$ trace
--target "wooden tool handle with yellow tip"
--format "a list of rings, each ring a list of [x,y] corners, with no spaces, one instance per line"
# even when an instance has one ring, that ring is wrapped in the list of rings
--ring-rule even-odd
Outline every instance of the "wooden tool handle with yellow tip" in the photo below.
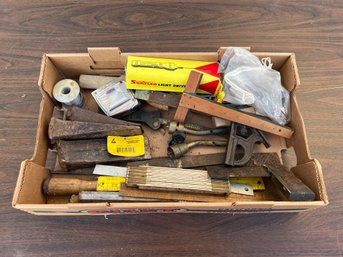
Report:
[[[66,195],[77,194],[81,191],[96,191],[97,187],[97,180],[87,180],[76,178],[67,178],[57,177],[53,177],[45,180],[43,186],[43,190],[45,195],[53,196],[56,195]]]

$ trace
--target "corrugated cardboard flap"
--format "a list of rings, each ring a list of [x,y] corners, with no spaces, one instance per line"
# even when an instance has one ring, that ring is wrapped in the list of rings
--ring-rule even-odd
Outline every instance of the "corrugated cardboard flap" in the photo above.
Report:
[[[322,168],[320,164],[317,159],[313,159],[305,163],[301,164],[291,168],[291,171],[307,185],[311,190],[315,192],[317,201],[323,201],[326,206],[329,202],[327,192],[324,181],[322,170]]]
[[[121,57],[121,52],[119,48],[117,47],[94,48],[93,48],[91,46],[88,50],[89,55],[93,61],[95,63],[90,67],[95,70],[100,69],[120,69],[122,68]]]
[[[26,160],[21,163],[21,166],[16,186],[12,202],[12,205],[15,209],[17,204],[46,204],[46,199],[42,191],[42,186],[44,179],[48,178],[49,173],[48,169],[39,165],[35,163],[31,160]]]

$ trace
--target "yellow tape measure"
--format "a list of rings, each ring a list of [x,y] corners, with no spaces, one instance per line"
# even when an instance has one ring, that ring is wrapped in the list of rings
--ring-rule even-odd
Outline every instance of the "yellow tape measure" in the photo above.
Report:
[[[265,190],[265,186],[262,177],[244,177],[240,178],[230,178],[229,181],[234,183],[243,184],[247,184],[252,186],[253,188],[253,190]]]
[[[97,191],[119,191],[120,187],[120,184],[125,182],[127,180],[123,177],[109,176],[100,176],[99,178],[98,176],[97,187]]]

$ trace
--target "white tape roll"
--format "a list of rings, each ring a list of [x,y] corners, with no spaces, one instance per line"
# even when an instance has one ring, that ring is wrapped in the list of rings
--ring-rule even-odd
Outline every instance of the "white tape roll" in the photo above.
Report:
[[[57,101],[62,103],[66,105],[73,105],[77,106],[82,107],[84,103],[84,99],[83,96],[80,91],[80,87],[76,81],[69,79],[64,79],[55,84],[55,85],[53,89],[53,96]]]

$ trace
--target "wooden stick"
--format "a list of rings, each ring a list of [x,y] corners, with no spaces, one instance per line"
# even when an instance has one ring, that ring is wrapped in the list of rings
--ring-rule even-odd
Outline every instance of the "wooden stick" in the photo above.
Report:
[[[195,93],[199,85],[202,78],[202,73],[201,73],[195,71],[191,71],[187,82],[185,88],[184,92],[189,93]],[[188,113],[188,110],[189,108],[182,106],[179,105],[177,109],[174,117],[174,121],[184,123],[185,120]]]
[[[125,81],[125,76],[115,77],[106,76],[92,75],[80,75],[79,79],[79,83],[81,88],[90,89],[97,89],[104,85],[105,85],[112,81],[115,81],[115,83],[122,81]]]
[[[133,162],[129,162],[126,166],[155,166],[175,168],[189,168],[206,166],[224,164],[225,157],[226,153],[216,153],[212,154],[205,154],[189,156],[184,156],[178,159],[162,158],[157,158],[149,160]]]
[[[176,168],[154,167],[147,166],[143,167],[128,167],[127,178],[127,185],[132,186],[137,186],[143,189],[165,190],[172,191],[178,191],[200,193],[223,194],[228,193],[229,187],[226,181],[212,179],[208,176],[207,171],[202,170],[184,169]]]
[[[245,167],[247,166],[239,167],[232,167],[224,165],[219,165],[221,166],[209,166],[207,167],[208,173],[211,178],[218,179],[227,179],[235,177],[235,178],[240,177],[270,177],[270,174],[265,167],[260,166],[252,167]]]
[[[122,183],[120,188],[119,195],[131,197],[144,198],[160,199],[169,200],[190,201],[195,202],[217,202],[228,201],[225,195],[221,195],[201,194],[191,193],[171,191],[163,191],[143,190],[136,188],[130,187]]]
[[[187,93],[183,93],[181,98],[180,105],[183,108],[195,110],[209,115],[218,117],[229,120],[258,129],[280,136],[287,138],[290,138],[294,132],[291,128],[274,123],[265,118],[241,111],[234,108],[228,107],[212,101],[200,97],[194,94]],[[181,113],[184,114],[184,112]]]

